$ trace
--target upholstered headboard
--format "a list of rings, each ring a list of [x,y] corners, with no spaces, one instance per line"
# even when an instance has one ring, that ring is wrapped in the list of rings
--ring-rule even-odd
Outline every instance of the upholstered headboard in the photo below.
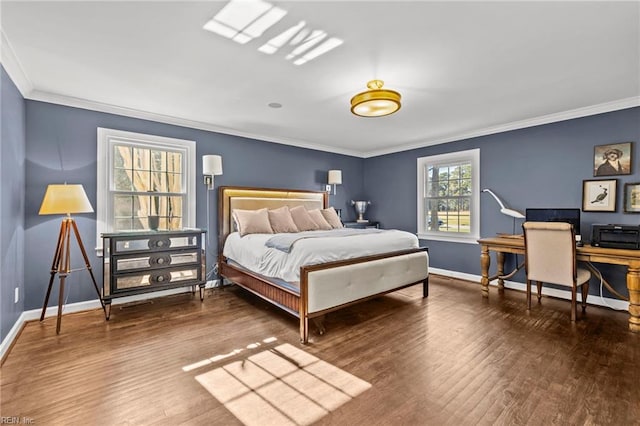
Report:
[[[226,187],[224,186],[219,188],[218,199],[218,238],[218,251],[221,253],[227,236],[233,231],[232,209],[255,210],[263,208],[274,209],[284,206],[294,207],[302,205],[309,209],[326,208],[328,203],[328,195],[326,192],[297,190],[239,187]]]

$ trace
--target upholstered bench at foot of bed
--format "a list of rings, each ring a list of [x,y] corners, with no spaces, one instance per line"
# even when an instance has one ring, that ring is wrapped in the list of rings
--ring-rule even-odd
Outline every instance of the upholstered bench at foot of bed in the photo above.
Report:
[[[301,341],[305,344],[308,340],[308,319],[322,315],[326,313],[369,298],[376,297],[412,285],[423,283],[424,288],[423,293],[424,297],[428,297],[428,254],[426,249],[416,249],[411,251],[384,255],[378,259],[352,263],[345,262],[344,266],[328,265],[314,265],[302,268],[300,288],[302,304],[300,315],[300,325]]]

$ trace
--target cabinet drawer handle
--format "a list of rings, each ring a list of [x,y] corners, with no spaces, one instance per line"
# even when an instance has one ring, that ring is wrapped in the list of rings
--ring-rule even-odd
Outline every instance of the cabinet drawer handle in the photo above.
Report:
[[[171,240],[168,238],[150,238],[148,242],[148,246],[150,249],[159,248],[167,248],[171,246]]]
[[[172,263],[172,259],[170,255],[159,253],[158,253],[150,255],[148,261],[149,265],[152,266],[158,265],[161,266],[165,265],[169,265]]]
[[[161,273],[163,274],[152,275],[150,279],[151,282],[160,283],[170,282],[171,281],[171,277],[170,273]]]

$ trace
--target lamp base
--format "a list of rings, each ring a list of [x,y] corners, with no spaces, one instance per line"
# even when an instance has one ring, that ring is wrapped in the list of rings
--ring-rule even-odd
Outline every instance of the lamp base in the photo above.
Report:
[[[41,314],[40,321],[43,321],[56,274],[59,274],[60,282],[56,330],[56,334],[60,334],[62,307],[64,296],[64,286],[66,277],[72,272],[70,261],[70,251],[71,231],[73,231],[80,250],[84,259],[86,268],[89,272],[95,289],[104,311],[105,307],[84,246],[74,219],[68,217],[62,220],[56,249],[51,268],[51,274]]]

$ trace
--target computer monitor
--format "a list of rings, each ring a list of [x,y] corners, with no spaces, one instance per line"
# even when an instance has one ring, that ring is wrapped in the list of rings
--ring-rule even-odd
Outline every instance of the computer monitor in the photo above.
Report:
[[[580,209],[576,208],[527,208],[525,213],[526,221],[553,222],[566,222],[572,224],[576,235],[580,235]]]

